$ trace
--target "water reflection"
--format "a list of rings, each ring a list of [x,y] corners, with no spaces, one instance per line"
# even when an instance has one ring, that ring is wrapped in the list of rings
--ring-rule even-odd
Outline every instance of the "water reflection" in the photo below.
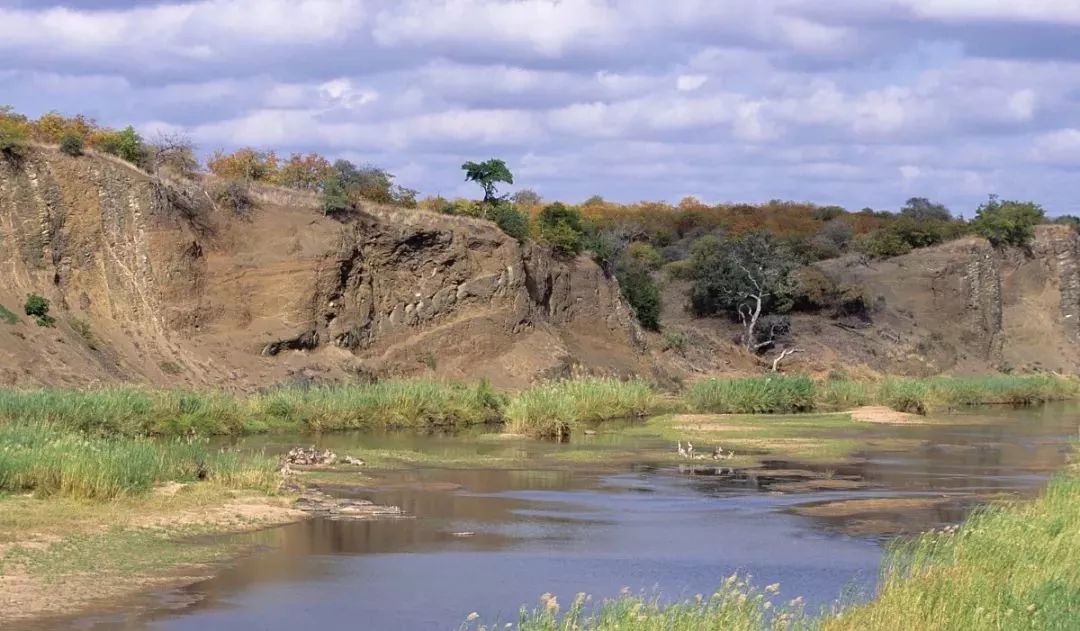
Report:
[[[64,626],[100,630],[291,629],[312,624],[364,629],[453,629],[472,610],[512,620],[518,605],[550,590],[569,600],[578,590],[609,597],[625,586],[645,590],[659,584],[670,597],[709,591],[735,569],[748,570],[762,583],[781,582],[785,595],[804,595],[813,605],[831,602],[850,583],[872,591],[884,536],[958,522],[975,504],[1001,492],[1029,494],[1066,461],[1066,445],[1077,431],[1076,406],[1057,405],[1031,410],[984,410],[948,426],[869,426],[858,431],[863,437],[909,440],[920,446],[903,453],[870,450],[849,462],[835,466],[772,463],[776,469],[802,468],[818,474],[861,481],[862,490],[776,493],[769,477],[678,476],[641,466],[590,472],[579,469],[461,470],[417,469],[394,473],[382,489],[354,491],[359,497],[402,507],[413,519],[364,522],[314,520],[253,535],[268,551],[248,558],[210,581],[121,604],[124,615],[104,614],[64,622]],[[477,436],[347,435],[317,437],[316,444],[343,452],[355,447],[409,449],[453,455],[514,450],[534,454],[576,446],[490,441]],[[638,448],[642,439],[600,435],[586,447]],[[296,441],[280,438],[257,439],[265,449],[285,449]]]

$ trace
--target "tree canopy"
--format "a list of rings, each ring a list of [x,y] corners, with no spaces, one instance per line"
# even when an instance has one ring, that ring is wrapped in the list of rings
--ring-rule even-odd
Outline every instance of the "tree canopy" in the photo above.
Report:
[[[496,184],[500,183],[513,184],[513,175],[503,160],[494,158],[482,162],[466,162],[461,167],[466,173],[466,181],[472,181],[478,183],[484,189],[484,203],[494,203],[502,200],[497,194]]]

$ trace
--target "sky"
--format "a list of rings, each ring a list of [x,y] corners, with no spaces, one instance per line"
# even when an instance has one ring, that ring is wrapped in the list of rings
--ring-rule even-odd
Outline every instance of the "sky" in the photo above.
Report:
[[[1080,214],[1080,0],[198,0],[179,2],[0,0],[0,102],[33,117],[50,110],[89,114],[107,126],[133,125],[149,138],[162,131],[184,131],[203,153],[246,146],[287,152],[312,151],[387,168],[401,184],[428,194],[480,196],[477,186],[465,182],[459,165],[468,160],[504,158],[516,176],[516,188],[532,188],[548,199],[579,201],[595,194],[614,201],[677,200],[691,194],[708,203],[790,200],[896,210],[909,196],[929,197],[968,217],[987,195],[1038,201],[1052,214]]]

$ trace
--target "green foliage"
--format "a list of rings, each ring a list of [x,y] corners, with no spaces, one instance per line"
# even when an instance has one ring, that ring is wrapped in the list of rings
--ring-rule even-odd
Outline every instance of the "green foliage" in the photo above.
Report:
[[[0,425],[0,491],[18,493],[33,492],[42,496],[62,496],[100,501],[147,492],[155,484],[164,482],[208,480],[236,488],[254,488],[270,491],[275,487],[274,462],[260,456],[242,456],[236,453],[210,448],[205,440],[183,440],[159,441],[121,437],[89,436],[51,425],[16,422]]]
[[[514,180],[512,174],[503,160],[493,158],[483,162],[466,162],[461,167],[466,173],[465,179],[479,184],[484,189],[484,202],[491,204],[502,200],[497,194],[496,185],[500,183],[513,184]]]
[[[331,177],[323,181],[319,195],[324,214],[328,216],[344,213],[351,210],[351,203],[346,189],[340,178],[336,177]]]
[[[751,233],[723,241],[709,234],[695,242],[692,248],[690,262],[693,285],[691,291],[691,309],[699,316],[726,315],[737,318],[741,311],[753,307],[753,296],[760,296],[762,303],[762,315],[785,312],[791,309],[796,286],[793,274],[799,263],[795,256],[773,237],[764,233]]]
[[[394,175],[383,169],[370,165],[358,167],[348,160],[338,160],[333,163],[320,187],[320,198],[325,215],[331,215],[344,213],[354,209],[363,201],[407,207],[416,207],[416,191],[393,184]]]
[[[887,258],[906,254],[914,248],[894,231],[881,229],[859,237],[854,242],[855,249],[865,255],[874,258]]]
[[[31,131],[26,118],[13,112],[9,106],[0,106],[0,154],[10,159],[17,159],[23,157],[28,150],[31,136]]]
[[[505,411],[508,431],[539,437],[556,437],[566,435],[572,428],[584,423],[611,419],[644,416],[652,410],[656,402],[655,394],[650,386],[644,382],[635,380],[627,381],[603,378],[588,378],[554,382],[527,390],[512,398]]]
[[[986,238],[996,246],[1011,245],[1026,248],[1034,237],[1034,228],[1045,218],[1045,211],[1041,206],[1033,202],[1023,202],[1008,200],[1002,200],[992,195],[989,200],[977,209],[976,216],[971,225],[976,233]]]
[[[55,323],[55,319],[49,315],[50,305],[49,301],[45,298],[36,294],[30,294],[27,298],[24,307],[24,312],[29,316],[34,317],[38,325],[42,327],[52,327]]]
[[[492,214],[495,222],[503,232],[521,242],[527,242],[530,232],[530,223],[529,216],[511,204],[503,202],[497,205]]]
[[[650,271],[656,271],[660,269],[663,263],[660,253],[657,249],[648,243],[640,242],[632,242],[626,249],[622,256],[628,261],[641,266]]]
[[[774,376],[742,379],[712,379],[696,383],[686,395],[687,402],[694,412],[735,414],[740,413],[791,413],[812,411],[815,406],[815,385],[812,379],[803,376],[787,377]]]
[[[146,166],[148,151],[141,137],[131,125],[122,130],[108,133],[99,141],[98,148],[102,151],[116,156],[137,166]]]
[[[926,198],[914,197],[907,200],[907,201],[900,211],[900,215],[917,221],[933,221],[948,222],[952,220],[951,212],[944,205],[932,202]]]
[[[98,350],[98,342],[91,329],[89,323],[84,320],[73,318],[68,321],[71,327],[83,340],[90,350]]]
[[[616,266],[616,277],[618,281],[623,295],[632,308],[640,324],[648,330],[659,331],[662,306],[660,291],[653,278],[649,264],[633,254],[632,249],[628,248],[621,256]]]
[[[538,217],[538,223],[540,238],[553,247],[556,253],[566,256],[576,255],[582,250],[583,234],[583,217],[578,209],[557,202],[544,207]]]
[[[77,157],[83,155],[84,145],[84,141],[82,137],[72,133],[68,133],[63,136],[60,141],[59,146],[60,151],[65,154],[73,157]]]

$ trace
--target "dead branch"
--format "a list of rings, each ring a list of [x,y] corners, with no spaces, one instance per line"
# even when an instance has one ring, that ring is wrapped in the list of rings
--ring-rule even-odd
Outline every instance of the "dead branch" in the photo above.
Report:
[[[781,351],[781,353],[772,361],[772,372],[778,372],[780,364],[784,359],[796,353],[800,353],[805,352],[804,349],[798,348],[789,348]]]

